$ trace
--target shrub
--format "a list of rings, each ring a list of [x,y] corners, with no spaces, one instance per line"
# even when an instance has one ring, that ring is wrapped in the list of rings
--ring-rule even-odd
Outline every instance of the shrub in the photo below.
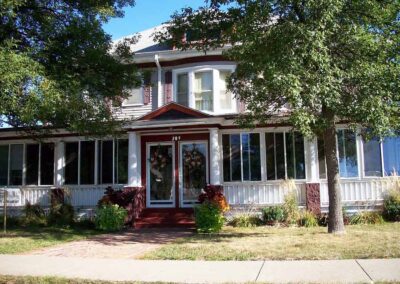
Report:
[[[121,207],[126,209],[128,214],[126,219],[125,222],[128,223],[132,222],[134,219],[134,209],[135,189],[129,188],[125,188],[122,190],[115,190],[111,187],[107,187],[105,191],[104,196],[100,199],[98,203],[98,207],[100,208],[104,205],[117,205]]]
[[[96,215],[95,222],[96,228],[105,231],[116,231],[121,230],[124,224],[125,219],[127,216],[127,210],[115,204],[116,205],[104,205],[96,211]]]
[[[44,211],[40,205],[38,204],[32,204],[28,202],[27,202],[23,210],[23,216],[20,218],[20,222],[22,226],[43,226],[47,224],[47,222]]]
[[[262,220],[257,215],[241,214],[236,214],[229,223],[229,225],[231,225],[234,227],[253,227],[258,226],[262,224]]]
[[[299,222],[299,226],[310,227],[314,227],[318,226],[318,221],[316,215],[310,211],[303,211],[300,215]]]
[[[392,189],[385,195],[384,200],[383,210],[383,214],[386,219],[390,221],[400,221],[400,191],[395,189]]]
[[[284,221],[284,210],[282,206],[270,206],[272,207],[267,207],[262,210],[262,215],[263,221],[267,224],[273,224]]]
[[[198,232],[203,233],[212,233],[219,232],[222,228],[224,220],[221,208],[217,204],[209,202],[203,202],[203,203],[195,207],[194,216],[195,214],[195,221]]]
[[[350,218],[350,224],[354,225],[355,224],[380,224],[384,223],[383,217],[382,216],[379,212],[375,211],[363,211],[355,214]]]
[[[65,204],[52,204],[52,205],[48,219],[49,223],[54,225],[61,226],[70,225],[74,223],[74,218],[75,214],[73,206],[69,204],[63,203]]]
[[[282,206],[284,213],[284,221],[288,224],[296,224],[300,216],[300,212],[298,207],[297,198],[296,192],[293,190],[286,194],[284,198],[284,202]]]
[[[219,207],[222,212],[225,212],[229,210],[229,206],[224,195],[223,195],[221,187],[218,186],[208,185],[204,188],[204,191],[200,194],[198,199],[201,204],[206,202],[215,204],[215,205]]]

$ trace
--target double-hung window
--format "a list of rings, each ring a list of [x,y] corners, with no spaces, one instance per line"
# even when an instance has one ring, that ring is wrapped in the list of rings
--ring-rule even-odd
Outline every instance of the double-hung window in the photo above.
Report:
[[[261,170],[260,147],[260,133],[242,133],[240,134],[226,134],[222,135],[223,149],[223,159],[224,181],[257,181],[261,180]]]
[[[194,89],[195,101],[195,107],[197,110],[208,111],[213,111],[213,71],[207,71],[203,72],[195,72],[195,85]]]

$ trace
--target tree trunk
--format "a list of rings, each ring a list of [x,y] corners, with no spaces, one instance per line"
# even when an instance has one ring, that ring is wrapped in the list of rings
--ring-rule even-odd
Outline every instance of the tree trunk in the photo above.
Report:
[[[340,181],[339,167],[338,163],[337,152],[337,147],[336,132],[334,114],[328,110],[324,110],[324,116],[327,123],[327,127],[324,132],[324,147],[326,159],[328,187],[329,203],[328,233],[341,234],[345,233],[345,229],[343,219],[342,206],[341,202]]]

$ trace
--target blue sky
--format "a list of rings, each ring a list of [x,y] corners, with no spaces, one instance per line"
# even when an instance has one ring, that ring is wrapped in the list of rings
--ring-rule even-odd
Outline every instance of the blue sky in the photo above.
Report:
[[[156,26],[170,19],[170,15],[172,15],[174,11],[179,10],[184,7],[190,7],[197,8],[204,4],[204,0],[136,0],[136,6],[125,8],[125,16],[122,18],[111,19],[108,23],[104,25],[104,30],[112,36],[113,40]]]

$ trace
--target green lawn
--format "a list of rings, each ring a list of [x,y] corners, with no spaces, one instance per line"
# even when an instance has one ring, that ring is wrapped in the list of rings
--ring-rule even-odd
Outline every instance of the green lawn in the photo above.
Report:
[[[21,253],[45,247],[47,247],[71,241],[80,240],[99,233],[99,232],[92,229],[87,229],[77,226],[68,228],[48,227],[39,227],[17,228],[15,227],[8,230],[7,234],[3,234],[1,230],[0,239],[0,254],[10,254]]]
[[[242,228],[225,227],[221,233],[216,235],[195,235],[191,237],[179,239],[173,243],[165,245],[142,256],[143,259],[205,260],[257,260],[262,259],[281,260],[304,259],[342,259],[365,258],[393,258],[400,257],[400,223],[387,223],[380,225],[354,225],[346,227],[347,234],[341,236],[328,234],[325,227],[308,228],[288,227],[290,228],[268,227]]]
[[[110,284],[114,283],[119,284],[131,284],[142,283],[140,282],[124,282],[118,281],[114,282],[106,281],[92,280],[74,279],[70,279],[58,277],[43,277],[21,276],[8,276],[0,275],[0,283],[15,284]],[[153,282],[156,283],[161,283],[159,282]]]

